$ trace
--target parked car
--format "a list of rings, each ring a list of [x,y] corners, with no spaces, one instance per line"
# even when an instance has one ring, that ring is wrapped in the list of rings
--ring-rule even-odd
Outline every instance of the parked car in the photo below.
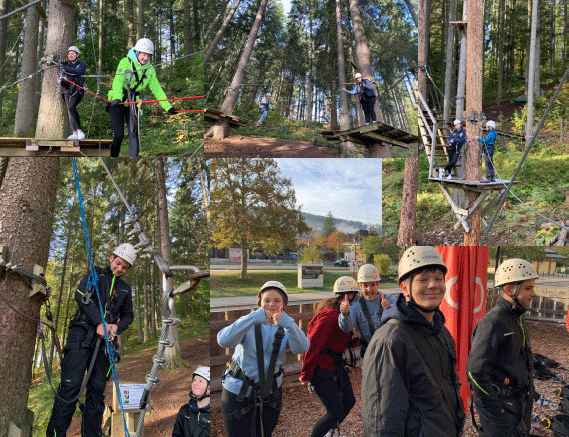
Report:
[[[334,266],[341,267],[348,267],[348,261],[344,259],[339,259],[334,262]]]
[[[356,260],[354,263],[355,267],[359,267],[364,264],[363,261],[359,260]]]

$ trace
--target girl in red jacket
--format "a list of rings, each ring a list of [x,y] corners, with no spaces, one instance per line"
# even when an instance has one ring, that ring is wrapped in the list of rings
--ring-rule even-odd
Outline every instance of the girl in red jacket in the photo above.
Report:
[[[326,414],[318,420],[312,432],[311,437],[330,437],[336,435],[334,431],[345,418],[355,403],[355,399],[343,356],[344,351],[349,347],[351,333],[345,333],[339,329],[338,319],[340,312],[340,304],[343,300],[350,301],[354,299],[359,289],[356,281],[347,275],[337,279],[334,285],[334,297],[320,303],[317,312],[310,322],[307,329],[310,346],[303,358],[300,380],[303,384],[309,383],[309,388],[316,393],[326,408]]]

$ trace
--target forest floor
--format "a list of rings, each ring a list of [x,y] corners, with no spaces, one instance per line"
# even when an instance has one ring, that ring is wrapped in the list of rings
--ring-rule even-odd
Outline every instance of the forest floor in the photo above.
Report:
[[[181,355],[188,365],[172,371],[162,370],[158,373],[161,382],[154,386],[151,393],[151,411],[145,417],[144,431],[146,436],[159,437],[167,437],[171,436],[177,414],[181,406],[188,402],[189,397],[191,373],[198,365],[208,365],[210,357],[209,335],[202,335],[181,342]],[[123,362],[117,366],[119,381],[123,383],[145,383],[145,376],[150,370],[153,363],[152,358],[156,351],[156,347],[140,351],[136,351],[136,355],[123,357]],[[80,437],[81,415],[77,414],[74,419],[67,433],[67,437]],[[113,384],[109,382],[106,387],[105,398],[107,406],[112,404],[113,394]],[[128,362],[128,366],[124,365]]]
[[[283,389],[283,407],[277,427],[273,433],[273,437],[309,437],[314,424],[324,413],[324,409],[316,394],[308,394],[305,388],[298,385]],[[565,325],[555,325],[530,321],[528,325],[534,353],[540,353],[560,362],[562,366],[569,367],[569,338]],[[364,434],[361,419],[361,368],[349,371],[356,400],[356,404],[340,427],[341,436],[349,437],[360,437]],[[536,391],[550,400],[555,400],[554,389],[564,385],[551,381],[542,381],[536,380]],[[213,408],[212,413],[212,436],[221,437],[226,435],[219,408]],[[541,418],[561,413],[542,406],[534,405],[533,412]],[[463,437],[473,437],[477,435],[472,424],[471,417],[467,417]],[[534,435],[545,436],[552,436],[551,431],[537,426],[531,430]],[[569,377],[569,372],[563,371],[554,371],[567,381]]]
[[[339,152],[337,147],[333,146],[320,146],[312,142],[274,138],[234,135],[219,141],[206,140],[204,152],[206,158],[235,157],[240,157],[255,158],[262,157],[285,158],[326,158],[339,157]]]

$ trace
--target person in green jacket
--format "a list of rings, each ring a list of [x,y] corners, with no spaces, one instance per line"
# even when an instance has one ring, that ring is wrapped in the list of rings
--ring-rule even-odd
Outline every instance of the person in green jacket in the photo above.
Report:
[[[148,87],[157,100],[164,100],[159,102],[163,109],[173,115],[177,111],[172,107],[157,78],[155,70],[149,61],[150,56],[154,54],[154,45],[150,39],[143,38],[138,40],[134,47],[129,51],[127,57],[121,59],[117,68],[111,89],[108,94],[108,98],[111,102],[108,107],[113,131],[113,140],[111,146],[111,157],[118,157],[124,136],[124,123],[128,121],[129,141],[129,156],[138,157],[140,149],[138,131],[139,123],[138,104],[120,104],[124,102],[132,102],[141,100],[140,95],[142,90]]]

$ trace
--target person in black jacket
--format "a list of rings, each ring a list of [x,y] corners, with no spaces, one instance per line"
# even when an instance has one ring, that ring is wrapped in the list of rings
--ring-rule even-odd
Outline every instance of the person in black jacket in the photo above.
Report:
[[[85,139],[85,135],[81,128],[80,120],[77,108],[84,95],[84,90],[75,85],[84,86],[86,70],[86,63],[79,60],[80,51],[75,45],[68,48],[67,56],[67,60],[61,63],[61,72],[60,83],[63,89],[62,95],[66,103],[68,111],[70,126],[74,132],[67,139],[76,140]]]
[[[522,259],[510,259],[503,262],[496,271],[494,286],[500,288],[502,293],[495,305],[478,323],[473,333],[472,347],[467,362],[467,372],[472,392],[472,398],[479,416],[479,436],[488,437],[524,437],[529,435],[531,428],[531,413],[535,391],[533,383],[533,362],[529,339],[524,319],[535,295],[535,282],[539,277],[531,263]]]
[[[362,416],[365,437],[458,437],[462,431],[465,415],[459,392],[459,382],[456,370],[456,354],[454,340],[445,325],[445,319],[439,308],[445,293],[445,276],[447,269],[440,254],[433,247],[416,246],[408,248],[399,263],[399,283],[402,291],[392,309],[383,313],[381,327],[374,333],[363,360],[362,377]]]
[[[361,105],[364,113],[366,124],[375,123],[377,119],[374,107],[376,99],[376,96],[371,83],[370,79],[363,79],[361,73],[356,73],[355,76],[356,82],[353,90],[348,90],[345,88],[341,89],[349,94],[359,96]]]
[[[70,323],[63,359],[61,363],[61,379],[46,432],[47,437],[65,436],[72,419],[85,373],[93,360],[93,367],[91,373],[87,375],[85,404],[83,409],[82,424],[82,437],[99,437],[101,433],[102,420],[104,409],[104,390],[110,374],[110,362],[107,356],[104,333],[99,306],[99,295],[105,315],[105,320],[109,341],[113,342],[133,321],[133,311],[131,287],[121,279],[136,260],[136,251],[131,244],[125,243],[118,246],[109,257],[110,264],[105,268],[95,267],[98,278],[98,296],[94,289],[87,289],[88,274],[82,279],[75,294],[75,299],[78,304],[78,308]]]
[[[189,402],[180,408],[178,413],[174,428],[172,432],[172,437],[210,437],[210,371],[209,367],[199,367],[192,373],[192,381]]]

